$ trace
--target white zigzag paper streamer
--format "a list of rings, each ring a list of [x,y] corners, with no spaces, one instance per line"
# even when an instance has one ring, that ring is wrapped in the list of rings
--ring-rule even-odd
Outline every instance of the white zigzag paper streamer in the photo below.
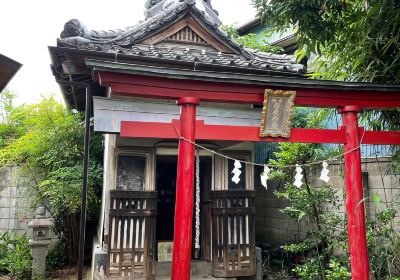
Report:
[[[300,165],[296,164],[296,168],[295,171],[296,169],[295,182],[292,184],[294,185],[298,188],[300,188],[301,187],[303,183],[302,180],[303,176],[302,174],[303,170]]]
[[[236,184],[238,184],[240,181],[240,176],[242,172],[240,169],[242,166],[240,162],[241,161],[235,160],[234,165],[234,170],[233,168],[232,173],[235,175],[232,177],[232,181]]]
[[[323,165],[323,169],[322,169],[320,178],[318,178],[326,183],[328,183],[330,179],[329,175],[328,177],[329,172],[328,167],[329,166],[327,162],[325,160],[322,165]]]
[[[264,167],[264,171],[260,174],[261,183],[265,188],[266,190],[267,188],[267,182],[269,178],[269,174],[271,170],[270,170],[268,166],[265,165]]]

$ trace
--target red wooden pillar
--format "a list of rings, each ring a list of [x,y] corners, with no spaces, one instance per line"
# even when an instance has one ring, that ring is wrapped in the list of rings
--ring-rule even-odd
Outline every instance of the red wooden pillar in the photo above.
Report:
[[[175,215],[173,253],[171,280],[190,280],[191,250],[192,252],[192,222],[194,201],[194,163],[195,149],[194,145],[184,140],[180,140],[179,143],[178,157],[177,178],[176,192]],[[199,103],[199,98],[184,97],[178,99],[177,104],[181,106],[181,136],[184,138],[194,142],[195,138],[196,107]]]
[[[348,234],[350,250],[350,256],[352,275],[353,280],[369,280],[369,263],[366,238],[365,219],[365,212],[363,198],[363,192],[361,166],[361,150],[356,148],[360,146],[360,138],[357,114],[361,109],[357,106],[347,106],[340,109],[340,113],[342,114],[343,124],[345,127],[346,137],[345,152],[347,152],[344,157],[345,163],[346,189],[346,204],[348,219]]]

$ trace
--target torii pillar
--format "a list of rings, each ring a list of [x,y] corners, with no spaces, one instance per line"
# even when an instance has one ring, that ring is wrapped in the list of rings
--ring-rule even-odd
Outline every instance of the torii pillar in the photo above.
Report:
[[[350,252],[350,258],[352,274],[352,280],[369,280],[369,262],[366,238],[365,215],[365,209],[363,197],[363,192],[361,166],[361,142],[358,123],[357,113],[361,111],[361,108],[357,106],[344,106],[339,111],[342,115],[343,124],[345,128],[346,138],[344,159],[345,163],[346,193],[346,206],[348,218],[348,233]]]
[[[177,171],[175,215],[174,228],[173,253],[172,269],[171,280],[190,280],[191,250],[192,252],[192,227],[194,200],[194,168],[195,148],[193,144],[179,138],[178,162]],[[194,142],[195,138],[196,106],[200,103],[199,98],[187,97],[178,98],[177,104],[181,106],[181,115],[180,119],[181,125],[181,137]]]

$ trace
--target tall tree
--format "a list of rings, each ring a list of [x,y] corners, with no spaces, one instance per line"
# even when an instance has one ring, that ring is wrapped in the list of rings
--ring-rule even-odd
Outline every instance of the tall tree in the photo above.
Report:
[[[6,118],[0,125],[0,167],[8,165],[18,165],[19,178],[23,178],[25,188],[31,195],[31,203],[44,205],[50,211],[55,221],[54,231],[58,234],[59,239],[64,243],[65,254],[71,264],[77,260],[80,205],[81,201],[83,154],[83,114],[74,113],[50,97],[44,99],[38,104],[23,105],[14,107],[10,101],[6,98],[5,114]],[[95,221],[98,213],[102,184],[102,136],[94,134],[91,139],[90,148],[91,153],[89,174],[88,217],[90,221]],[[89,230],[94,233],[95,223]]]
[[[314,75],[327,79],[364,81],[386,83],[395,83],[400,81],[400,2],[396,0],[355,0],[351,1],[323,0],[306,1],[298,0],[252,0],[261,15],[271,26],[282,30],[286,28],[295,28],[302,49],[307,55],[316,54],[313,65]]]
[[[400,0],[314,0],[310,1],[296,0],[252,0],[262,18],[272,27],[281,30],[292,27],[296,30],[300,48],[298,55],[312,57],[309,69],[311,78],[334,80],[342,80],[364,82],[391,83],[400,83]],[[395,130],[400,128],[399,110],[375,112],[367,114],[370,124],[377,128],[386,128]]]

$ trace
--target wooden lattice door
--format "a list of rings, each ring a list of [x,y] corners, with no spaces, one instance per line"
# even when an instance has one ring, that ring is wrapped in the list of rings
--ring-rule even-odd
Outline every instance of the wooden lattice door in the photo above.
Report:
[[[255,242],[255,224],[254,219],[255,211],[254,198],[255,196],[254,191],[247,190],[243,191],[212,191],[212,238],[213,242],[212,247],[212,274],[216,277],[229,277],[250,276],[255,275],[256,271]]]
[[[156,224],[157,192],[141,191],[111,191],[110,212],[109,226],[110,232],[108,240],[108,263],[106,271],[107,279],[155,279],[155,242]]]

